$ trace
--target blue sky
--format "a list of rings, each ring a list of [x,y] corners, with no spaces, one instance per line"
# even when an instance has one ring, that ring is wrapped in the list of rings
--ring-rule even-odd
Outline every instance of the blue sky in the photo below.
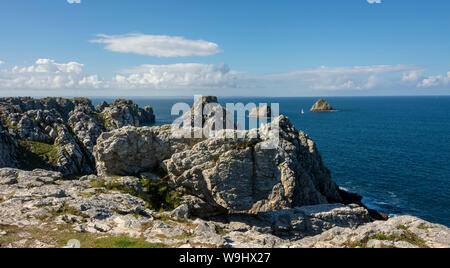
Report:
[[[158,96],[204,94],[243,96],[394,95],[448,95],[450,91],[450,0],[385,0],[372,4],[367,0],[319,0],[311,1],[229,0],[225,1],[185,0],[144,1],[140,0],[83,0],[79,3],[69,4],[67,0],[0,0],[0,95],[12,95]]]

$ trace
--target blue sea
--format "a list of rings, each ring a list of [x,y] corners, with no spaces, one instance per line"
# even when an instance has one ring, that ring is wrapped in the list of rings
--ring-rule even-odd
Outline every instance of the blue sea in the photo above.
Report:
[[[326,165],[331,170],[333,178],[341,187],[364,196],[363,202],[370,207],[392,216],[407,214],[417,216],[429,221],[450,226],[450,97],[432,96],[428,97],[327,97],[327,102],[340,111],[329,113],[312,113],[308,111],[318,98],[273,98],[227,97],[219,98],[220,103],[280,103],[280,113],[288,116],[297,129],[303,130],[310,135],[317,144]],[[151,105],[156,115],[158,125],[172,123],[174,117],[170,113],[173,104],[179,102],[193,103],[193,98],[132,98],[140,106]],[[301,109],[305,109],[305,114],[301,114]],[[94,104],[98,103],[100,99],[95,99]]]

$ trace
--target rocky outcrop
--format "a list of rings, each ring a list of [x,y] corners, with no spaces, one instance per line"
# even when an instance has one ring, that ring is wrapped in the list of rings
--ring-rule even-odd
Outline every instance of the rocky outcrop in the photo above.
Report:
[[[280,141],[275,149],[266,150],[263,145],[270,139],[270,135],[253,137],[251,131],[236,132],[242,139],[217,138],[199,139],[177,139],[172,137],[169,126],[146,128],[138,128],[128,127],[102,134],[94,150],[99,175],[134,175],[162,168],[168,175],[174,188],[182,188],[190,198],[185,198],[193,213],[199,215],[239,212],[248,212],[253,213],[286,209],[298,206],[321,204],[342,201],[336,185],[331,179],[329,170],[325,167],[314,143],[305,133],[297,131],[286,117],[282,116],[270,124],[267,129],[280,125]]]
[[[219,115],[228,113],[219,105],[210,105],[206,112],[200,116],[199,111],[209,104],[217,104],[217,98],[207,97],[197,101],[186,120],[187,124],[177,128],[172,126],[136,127],[152,117],[150,108],[141,109],[131,102],[119,100],[110,104],[102,103],[94,108],[88,99],[68,99],[52,98],[37,100],[26,98],[0,99],[0,166],[19,166],[27,164],[30,171],[11,168],[0,168],[0,247],[91,247],[109,245],[116,239],[126,239],[126,244],[150,247],[227,247],[232,248],[259,247],[378,247],[450,247],[450,233],[447,227],[427,222],[411,216],[404,216],[383,221],[372,221],[383,216],[369,210],[362,205],[360,196],[342,191],[331,179],[330,172],[324,165],[314,142],[303,132],[296,130],[286,117],[281,116],[257,130],[242,131],[231,128],[219,130],[216,124],[226,123]],[[174,129],[185,134],[203,133],[203,129],[192,128],[192,120],[199,119],[213,136],[183,138],[173,134]],[[67,179],[66,175],[80,172],[93,173],[96,167],[98,174]],[[34,165],[47,169],[30,169]]]
[[[161,167],[162,161],[169,158],[172,154],[186,150],[197,141],[194,139],[172,139],[171,126],[167,126],[157,127],[126,127],[113,131],[101,134],[94,149],[94,154],[96,161],[98,174],[102,176],[115,175],[133,175],[156,170]]]
[[[5,130],[1,124],[0,126],[0,167],[4,167],[8,166],[13,167],[17,167],[18,164],[16,158],[17,153],[18,149],[18,146],[14,139],[10,136],[6,129]]]
[[[252,109],[249,115],[249,117],[256,118],[268,118],[272,117],[272,114],[271,107],[267,105],[265,105],[261,107],[257,107],[253,109]]]
[[[427,222],[411,216],[404,216],[384,221],[370,222],[367,210],[355,205],[328,204],[300,207],[277,211],[252,214],[234,214],[206,219],[190,219],[182,205],[173,212],[156,212],[147,201],[129,191],[115,187],[97,184],[99,176],[84,176],[77,180],[64,180],[62,173],[43,170],[26,171],[15,169],[5,168],[0,170],[0,248],[9,247],[17,248],[22,247],[63,247],[69,242],[83,247],[100,246],[95,241],[114,239],[118,237],[131,239],[143,246],[188,248],[195,247],[255,248],[366,247],[397,247],[401,248],[428,247],[450,247],[450,232],[447,227]],[[128,177],[113,178],[122,185],[134,185],[139,179]]]
[[[336,111],[327,101],[323,99],[319,99],[314,105],[311,109],[311,112],[327,112]]]
[[[68,99],[60,98],[46,98],[42,99],[22,98],[1,98],[0,103],[0,125],[2,125],[0,146],[5,147],[2,151],[4,157],[0,163],[0,167],[21,167],[25,169],[44,168],[59,171],[66,175],[95,173],[94,159],[92,152],[97,139],[102,132],[109,131],[127,125],[136,125],[154,120],[153,110],[149,107],[142,109],[130,101],[119,100],[108,105],[103,104],[101,112],[94,108],[90,100],[83,98]]]
[[[129,100],[118,99],[108,105],[104,103],[99,104],[98,108],[101,113],[101,115],[107,129],[115,129],[120,128],[126,126],[134,126],[138,127],[142,124],[151,124],[155,122],[155,116],[153,115],[153,111],[151,107],[147,106],[143,109],[139,108],[137,104]]]
[[[280,131],[280,141],[276,149],[265,149],[263,145],[270,137],[261,135],[257,138],[250,138],[250,132],[246,131],[244,139],[234,139],[220,138],[208,139],[197,144],[189,150],[174,154],[171,158],[164,162],[167,171],[174,184],[185,188],[189,194],[199,198],[210,206],[217,207],[219,212],[224,209],[229,212],[248,212],[253,213],[286,209],[298,206],[321,204],[341,201],[336,184],[331,180],[329,171],[324,165],[314,143],[305,133],[296,131],[292,125],[286,117],[281,116],[269,125],[269,127],[279,125]]]
[[[233,121],[227,124],[226,120],[231,120],[231,116],[227,117],[227,111],[217,103],[217,97],[203,97],[196,101],[190,111],[181,116],[177,121],[182,123],[179,130],[180,134],[189,134],[191,138],[186,138],[182,135],[179,138],[175,135],[173,126],[169,125],[153,127],[126,127],[107,133],[103,133],[99,138],[96,146],[94,150],[94,154],[97,166],[97,170],[100,175],[133,175],[164,168],[163,160],[169,159],[173,154],[185,151],[204,139],[203,137],[205,132],[209,133],[216,130],[216,121],[221,123],[223,129],[231,125],[234,130],[235,126]],[[199,120],[198,125],[203,128],[198,128],[194,120]],[[200,134],[199,139],[195,134]],[[215,115],[222,115],[220,118]]]
[[[183,124],[180,125],[185,129],[194,128],[203,128],[202,130],[207,137],[212,133],[218,130],[227,129],[237,129],[234,120],[234,116],[218,103],[217,97],[211,96],[205,96],[195,101],[190,111],[182,115],[177,121]]]

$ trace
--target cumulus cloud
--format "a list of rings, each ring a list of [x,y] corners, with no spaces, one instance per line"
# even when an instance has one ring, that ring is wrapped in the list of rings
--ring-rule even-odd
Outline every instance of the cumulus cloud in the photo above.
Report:
[[[366,1],[370,4],[381,4],[382,2],[382,0],[368,0]]]
[[[38,59],[33,65],[21,67],[15,66],[10,69],[4,69],[0,70],[0,88],[15,89],[54,89],[77,88],[87,87],[90,88],[99,88],[102,83],[98,78],[98,76],[86,76],[83,72],[83,64],[75,62],[62,63],[58,63],[50,59]]]
[[[402,81],[407,82],[416,82],[421,78],[423,73],[426,70],[414,70],[407,72],[403,73]]]
[[[0,89],[87,89],[91,88],[98,89],[114,88],[121,89],[174,89],[231,88],[236,87],[236,78],[233,71],[225,64],[214,65],[210,64],[186,63],[181,64],[159,65],[143,65],[121,71],[116,74],[110,79],[106,80],[100,79],[98,75],[88,75],[84,73],[82,64],[76,62],[58,63],[50,59],[38,59],[34,64],[27,66],[15,66],[9,69],[0,69]]]
[[[194,88],[215,88],[236,87],[234,74],[226,64],[214,65],[208,64],[186,63],[184,64],[156,65],[143,65],[123,71],[112,79],[111,83],[111,87],[126,88],[149,88],[153,89]]]
[[[445,88],[449,86],[450,86],[450,72],[446,72],[448,73],[446,75],[442,75],[432,76],[427,77],[421,81],[418,85],[418,87],[423,88],[433,88],[440,87]]]
[[[230,69],[225,63],[219,65],[195,63],[185,63],[162,65],[141,65],[111,74],[111,78],[103,79],[96,74],[89,75],[84,72],[83,64],[75,62],[59,63],[50,59],[38,59],[35,63],[27,66],[17,66],[0,68],[0,89],[34,90],[39,89],[41,93],[45,90],[62,90],[62,95],[70,90],[89,89],[107,89],[110,94],[116,94],[129,95],[138,92],[143,95],[169,95],[173,92],[190,94],[199,90],[203,92],[216,92],[221,89],[221,94],[253,95],[262,94],[274,95],[323,94],[330,92],[364,91],[371,92],[396,92],[392,90],[435,89],[450,89],[450,71],[444,75],[425,76],[425,69],[419,66],[405,65],[386,65],[342,67],[321,67],[267,75],[251,75],[247,73],[239,73]],[[107,91],[101,91],[104,96]]]
[[[0,60],[0,65],[2,65],[6,62]]]
[[[81,2],[81,0],[68,0],[66,1],[70,4],[80,4]]]
[[[161,57],[175,57],[198,56],[206,56],[216,54],[220,52],[219,46],[215,43],[202,40],[189,40],[179,36],[149,35],[141,34],[135,33],[137,34],[115,35],[108,35],[102,34],[96,35],[100,38],[90,42],[96,43],[105,44],[105,49],[115,52],[124,53],[132,53],[141,55]]]

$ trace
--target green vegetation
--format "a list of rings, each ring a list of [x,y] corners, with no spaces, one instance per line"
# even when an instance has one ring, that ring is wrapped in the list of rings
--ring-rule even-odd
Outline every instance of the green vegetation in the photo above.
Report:
[[[115,129],[117,128],[106,114],[102,113],[97,113],[97,115],[101,121],[102,124],[105,129]]]
[[[75,239],[79,241],[82,248],[164,248],[168,246],[160,243],[151,243],[147,242],[143,239],[125,237],[121,236],[117,237],[112,236],[87,233],[78,233],[71,231],[72,227],[71,225],[61,225],[54,229],[50,228],[41,229],[36,227],[31,227],[19,228],[12,226],[6,226],[2,225],[0,228],[6,231],[6,235],[0,237],[0,246],[6,246],[11,243],[21,240],[20,233],[29,233],[31,237],[23,247],[28,247],[33,241],[38,240],[44,243],[58,247],[62,247],[66,246],[69,240]]]
[[[105,238],[99,239],[94,241],[94,248],[163,248],[166,246],[163,244],[158,244],[150,243],[140,239],[136,239],[127,237],[111,237],[109,238]]]
[[[0,116],[0,123],[5,127],[9,129],[17,129],[17,126],[14,126],[10,120],[6,117]]]
[[[393,235],[377,234],[373,236],[366,240],[351,243],[347,243],[347,246],[351,248],[367,248],[367,245],[370,240],[391,241],[394,242],[402,241],[407,242],[420,248],[429,248],[424,241],[417,236],[417,235],[412,232],[408,230],[408,228],[402,225],[401,225],[397,228],[404,231],[402,235]],[[390,246],[387,248],[396,248],[391,246]]]
[[[123,105],[129,106],[132,109],[136,110],[138,109],[138,105],[133,102],[132,100],[121,99],[117,99],[111,103],[110,106],[114,106]]]
[[[55,144],[50,144],[28,140],[21,140],[19,142],[21,146],[26,148],[34,154],[38,156],[43,160],[48,163],[52,164],[56,164],[58,157],[58,148]]]
[[[112,191],[118,191],[132,195],[140,198],[147,202],[147,207],[157,211],[170,211],[176,208],[180,205],[180,198],[182,195],[181,193],[170,188],[168,182],[168,178],[167,174],[163,174],[162,179],[157,182],[151,182],[147,180],[143,179],[140,180],[141,186],[143,190],[139,192],[135,190],[128,188],[123,185],[119,183],[110,182],[106,182],[101,179],[95,179],[90,182],[91,186],[95,188],[105,188]],[[121,178],[121,176],[108,176],[113,179],[117,179]],[[153,173],[158,173],[162,175],[160,170]]]
[[[150,204],[152,209],[159,211],[163,211],[172,210],[176,208],[180,205],[180,201],[181,193],[171,189],[168,184],[168,179],[167,177],[157,182],[148,182],[145,187],[147,193],[148,199],[146,199]]]
[[[417,228],[422,230],[426,230],[434,228],[435,227],[429,226],[418,226]]]
[[[88,216],[73,207],[68,206],[67,204],[63,204],[65,205],[63,206],[57,210],[52,212],[53,215],[56,216],[65,215],[69,214],[70,215],[79,216],[83,218],[88,218]]]
[[[58,155],[58,146],[53,144],[49,144],[41,142],[32,141],[25,139],[18,141],[20,148],[20,153],[17,157],[20,164],[20,168],[26,170],[33,170],[37,168],[43,168],[57,165]]]
[[[87,98],[84,98],[78,97],[76,98],[72,98],[70,101],[75,104],[81,103],[87,105],[91,106],[92,104],[91,100]]]
[[[359,242],[360,241],[356,242],[351,242],[353,243],[349,242],[345,245],[350,248],[366,248],[367,242],[363,243],[364,242]]]

